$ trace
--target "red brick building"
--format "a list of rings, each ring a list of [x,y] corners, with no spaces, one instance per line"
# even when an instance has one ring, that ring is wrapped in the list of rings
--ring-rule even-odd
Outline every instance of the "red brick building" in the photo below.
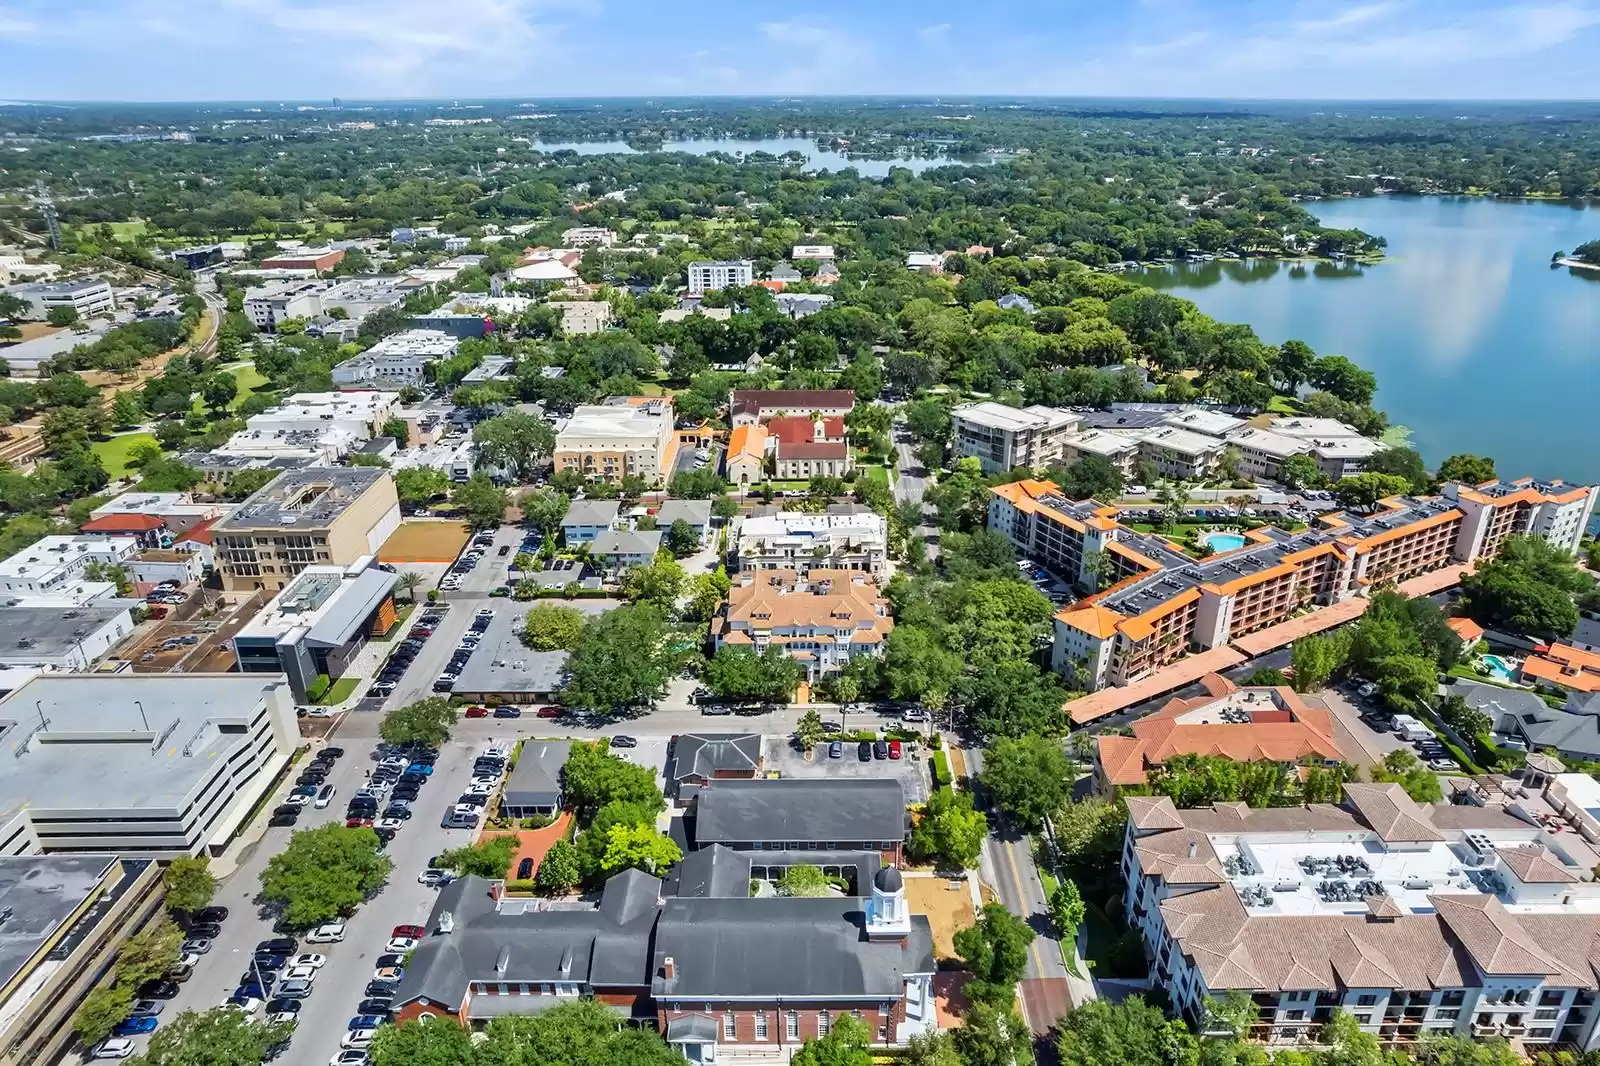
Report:
[[[343,249],[322,248],[278,255],[262,260],[261,269],[279,269],[312,270],[319,272],[330,270],[344,258],[345,253]]]

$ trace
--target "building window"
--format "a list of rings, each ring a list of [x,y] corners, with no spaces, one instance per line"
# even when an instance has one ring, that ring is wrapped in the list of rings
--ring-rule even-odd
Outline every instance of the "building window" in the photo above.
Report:
[[[1363,994],[1358,996],[1357,1003],[1358,1006],[1372,1006],[1376,1004],[1378,997],[1374,994]]]
[[[828,1035],[830,1025],[830,1013],[825,1009],[819,1011],[817,1015],[817,1032],[819,1037]]]
[[[799,1039],[800,1033],[800,1024],[798,1012],[792,1010],[787,1013],[786,1020],[786,1035],[788,1039],[793,1040]]]
[[[724,1040],[731,1040],[735,1039],[736,1033],[736,1016],[734,1012],[730,1010],[725,1012],[723,1016],[722,1027],[723,1036]]]
[[[768,1039],[768,1021],[766,1011],[757,1011],[754,1015],[754,1040],[763,1041]]]

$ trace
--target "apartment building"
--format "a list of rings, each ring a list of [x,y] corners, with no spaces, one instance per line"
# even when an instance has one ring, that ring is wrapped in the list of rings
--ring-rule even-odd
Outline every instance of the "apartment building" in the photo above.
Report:
[[[614,312],[608,301],[569,301],[550,305],[560,308],[562,317],[561,326],[563,334],[568,335],[590,334],[602,332],[609,327],[614,318]]]
[[[1330,418],[1296,416],[1274,418],[1267,427],[1271,433],[1301,440],[1306,446],[1304,452],[1313,456],[1325,475],[1334,480],[1361,472],[1370,458],[1385,447],[1381,441],[1361,435],[1355,428]]]
[[[1139,458],[1152,464],[1163,477],[1191,481],[1206,481],[1215,474],[1227,444],[1220,439],[1177,426],[1165,425],[1146,429],[1128,435],[1139,443]]]
[[[28,306],[27,317],[43,321],[55,307],[68,308],[76,312],[82,320],[94,315],[113,311],[116,306],[114,293],[108,282],[99,277],[74,281],[21,285],[6,290],[7,294],[22,300]]]
[[[650,486],[659,486],[670,476],[677,451],[672,400],[658,397],[613,397],[604,404],[579,406],[557,426],[554,465],[556,470],[573,469],[587,478],[614,481],[628,475],[641,476]]]
[[[119,674],[48,674],[35,677],[0,699],[0,721],[13,755],[0,766],[0,855],[108,852],[152,860],[223,851],[287,765],[300,740],[289,688],[281,677],[232,674]]]
[[[141,550],[142,545],[136,536],[54,535],[44,537],[0,561],[0,589],[11,596],[56,595],[84,582],[86,570],[93,565],[122,565]]]
[[[732,261],[697,261],[690,264],[687,270],[688,290],[689,294],[700,294],[735,286],[751,286],[754,282],[754,263],[750,260]]]
[[[1039,470],[1062,464],[1064,441],[1075,435],[1082,420],[1073,413],[1038,405],[1020,409],[993,401],[958,406],[952,412],[954,450],[958,456],[978,458],[985,474],[1002,473],[1021,467]]]
[[[1053,664],[1064,673],[1082,669],[1091,688],[1128,684],[1192,651],[1220,647],[1241,636],[1285,620],[1303,608],[1331,605],[1385,583],[1396,583],[1448,564],[1484,557],[1462,533],[1468,517],[1449,497],[1399,497],[1384,501],[1383,509],[1368,517],[1342,513],[1323,516],[1317,528],[1293,534],[1270,526],[1248,532],[1246,546],[1199,560],[1161,536],[1134,532],[1116,522],[1116,508],[1065,499],[1051,482],[1025,481],[993,488],[988,524],[1031,558],[1080,587],[1097,591],[1056,614]]]
[[[1538,535],[1557,548],[1576,554],[1595,509],[1598,487],[1574,485],[1560,480],[1544,481],[1522,479],[1491,482],[1473,487],[1450,482],[1441,489],[1468,517],[1461,530],[1462,543],[1458,551],[1474,556],[1495,554],[1506,537],[1514,535]]]
[[[392,477],[385,468],[356,467],[352,468],[309,468],[284,473],[239,505],[238,509],[212,526],[212,537],[224,586],[231,591],[281,590],[306,568],[315,564],[347,566],[375,553],[400,524],[399,502]]]
[[[1238,804],[1179,811],[1168,798],[1131,797],[1122,860],[1125,916],[1152,958],[1153,979],[1187,1018],[1199,1022],[1207,999],[1237,991],[1249,994],[1258,1014],[1251,1036],[1279,1045],[1305,1042],[1339,1009],[1385,1043],[1403,1045],[1438,1035],[1509,1039],[1526,1050],[1558,1043],[1591,1050],[1598,1044],[1600,889],[1592,872],[1597,856],[1583,836],[1546,829],[1543,818],[1561,819],[1539,796],[1508,781],[1509,795],[1471,787],[1460,803],[1418,805],[1397,785],[1347,784],[1343,804],[1257,810]]]
[[[1131,478],[1141,453],[1141,442],[1129,437],[1097,429],[1091,429],[1062,438],[1060,442],[1062,465],[1070,466],[1090,455],[1105,458],[1125,479]]]
[[[1292,767],[1323,766],[1348,761],[1337,741],[1331,713],[1321,704],[1286,687],[1240,687],[1220,675],[1210,674],[1200,681],[1206,693],[1190,698],[1174,698],[1158,711],[1135,720],[1131,735],[1100,734],[1096,739],[1095,787],[1104,794],[1147,785],[1150,775],[1178,755],[1220,756],[1242,762],[1267,760]]]
[[[1248,427],[1229,434],[1227,444],[1237,451],[1238,457],[1237,470],[1245,477],[1279,480],[1283,460],[1295,455],[1307,454],[1309,448],[1305,440],[1254,427]]]
[[[804,575],[788,569],[740,573],[710,625],[715,647],[746,647],[762,653],[769,645],[783,648],[805,668],[807,681],[841,670],[856,655],[879,655],[894,624],[887,603],[868,574],[857,571],[811,569]]]
[[[617,235],[614,230],[603,227],[579,227],[570,228],[562,233],[561,238],[562,243],[573,248],[610,247],[616,243]]]
[[[887,576],[887,522],[883,516],[862,508],[848,513],[824,513],[784,512],[747,518],[740,527],[737,548],[738,568],[743,571],[789,570],[804,574],[814,569],[863,572],[880,579]]]
[[[419,386],[425,382],[424,370],[428,363],[448,358],[456,353],[460,343],[457,338],[441,331],[412,329],[384,338],[368,350],[339,363],[332,368],[332,379],[338,388],[396,390],[408,386]]]

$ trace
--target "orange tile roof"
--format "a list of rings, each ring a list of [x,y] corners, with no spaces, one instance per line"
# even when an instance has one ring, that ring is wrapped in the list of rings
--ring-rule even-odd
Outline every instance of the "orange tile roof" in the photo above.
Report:
[[[1467,617],[1452,617],[1447,620],[1447,624],[1465,644],[1474,644],[1483,638],[1485,631],[1483,627]]]
[[[1081,725],[1172,691],[1199,679],[1208,673],[1239,665],[1247,658],[1232,648],[1224,646],[1186,657],[1156,671],[1129,685],[1108,687],[1067,702],[1064,707],[1074,725]]]
[[[1523,676],[1573,691],[1586,693],[1600,691],[1600,655],[1567,644],[1553,644],[1545,653],[1531,655],[1524,661],[1521,671]]]
[[[1116,735],[1102,735],[1096,738],[1097,748],[1097,760],[1106,779],[1110,784],[1119,786],[1142,785],[1147,781],[1144,766],[1144,744],[1137,737]]]
[[[796,589],[802,579],[792,570],[759,571],[749,583],[737,582],[730,590],[713,629],[724,641],[733,640],[753,630],[775,631],[789,627],[849,632],[853,643],[873,643],[874,639],[858,640],[864,633],[880,639],[895,627],[886,602],[874,583],[858,572],[812,569],[807,576],[805,590]],[[733,622],[743,623],[743,629],[733,628]],[[782,642],[783,633],[774,638]]]
[[[728,458],[733,459],[746,456],[764,457],[768,432],[758,424],[736,426],[729,435]]]
[[[112,533],[132,530],[151,531],[167,527],[165,521],[159,517],[137,513],[112,513],[85,523],[80,527],[80,531],[85,533],[102,532]]]
[[[1102,640],[1109,639],[1116,634],[1118,624],[1125,620],[1123,616],[1114,611],[1094,604],[1084,606],[1065,608],[1056,614],[1055,618],[1064,624]]]

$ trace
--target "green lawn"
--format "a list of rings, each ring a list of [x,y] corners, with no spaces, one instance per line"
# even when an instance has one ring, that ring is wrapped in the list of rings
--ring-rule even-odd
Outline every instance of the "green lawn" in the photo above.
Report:
[[[864,464],[857,467],[859,476],[870,481],[878,482],[886,487],[890,487],[890,479],[888,471],[882,466]]]
[[[354,692],[360,682],[361,678],[353,677],[342,677],[335,681],[321,698],[315,701],[316,705],[329,706],[340,704]]]
[[[95,442],[91,449],[100,459],[107,473],[113,478],[125,477],[129,470],[128,463],[129,454],[134,447],[143,442],[157,443],[153,434],[146,432],[132,432],[114,436],[104,441]]]
[[[253,364],[245,364],[231,368],[238,386],[238,393],[228,405],[228,410],[237,411],[252,394],[268,384],[268,379],[257,370]],[[195,398],[192,409],[196,413],[206,414],[208,410],[200,397]]]

